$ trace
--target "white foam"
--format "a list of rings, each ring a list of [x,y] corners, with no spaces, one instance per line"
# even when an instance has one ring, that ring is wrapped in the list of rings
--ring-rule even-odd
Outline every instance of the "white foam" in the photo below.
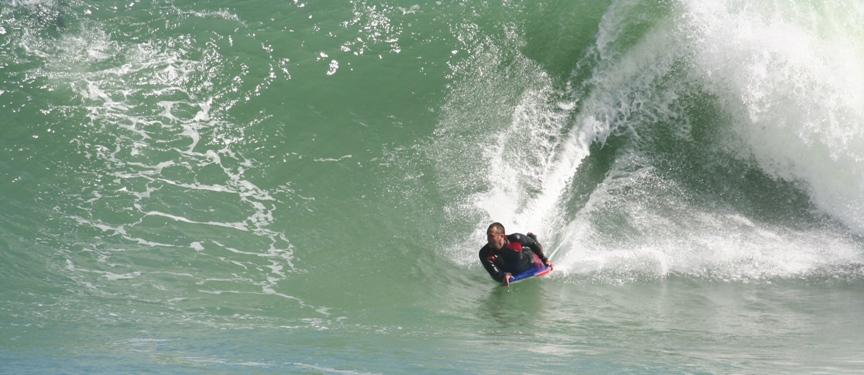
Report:
[[[201,252],[205,249],[201,241],[195,241],[191,243],[190,242],[190,247],[197,252]]]
[[[324,373],[333,374],[358,375],[377,375],[382,373],[377,373],[360,371],[339,369],[316,365],[297,362],[288,362],[287,364],[291,365],[300,369],[304,372],[308,371]]]
[[[249,229],[243,222],[232,222],[198,221],[177,215],[156,211],[146,211],[144,216],[155,216],[167,218],[171,220],[185,223],[207,225],[225,228],[235,229],[241,231],[249,231]]]
[[[338,157],[330,158],[316,158],[312,160],[315,162],[339,162],[345,159],[349,159],[352,158],[352,155],[348,154],[347,155],[343,155]]]
[[[684,2],[684,31],[690,33],[687,48],[692,49],[692,74],[703,82],[710,91],[719,97],[727,112],[733,116],[734,130],[765,171],[781,178],[803,182],[808,188],[813,202],[821,209],[842,221],[859,233],[864,233],[864,69],[864,5],[859,2],[840,1],[817,6],[799,5],[794,12],[767,4],[741,8],[734,2],[694,1]]]
[[[242,25],[246,25],[240,20],[239,16],[227,10],[222,9],[215,11],[206,11],[186,10],[176,9],[177,13],[185,15],[190,15],[201,18],[218,18],[239,23]]]
[[[141,272],[132,272],[124,274],[118,274],[110,272],[101,272],[105,278],[111,281],[131,279],[139,277],[141,274]]]
[[[325,75],[331,76],[335,74],[338,71],[339,67],[339,62],[336,60],[332,60],[329,62],[328,69]]]

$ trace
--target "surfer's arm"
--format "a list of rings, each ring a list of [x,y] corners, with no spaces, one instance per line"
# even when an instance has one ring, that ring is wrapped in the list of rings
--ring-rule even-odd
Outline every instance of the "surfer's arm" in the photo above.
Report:
[[[479,255],[481,263],[489,274],[491,278],[498,282],[503,282],[505,278],[505,273],[498,269],[492,261],[488,253],[481,249]]]

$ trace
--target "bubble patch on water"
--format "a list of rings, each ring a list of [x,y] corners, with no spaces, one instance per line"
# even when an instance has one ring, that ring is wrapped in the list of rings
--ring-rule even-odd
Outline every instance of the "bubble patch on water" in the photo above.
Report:
[[[274,228],[274,213],[282,199],[292,199],[296,192],[289,185],[264,188],[255,180],[257,162],[243,155],[249,150],[246,130],[269,116],[263,113],[246,125],[231,121],[231,110],[264,94],[274,81],[291,78],[282,62],[273,56],[272,44],[258,40],[237,15],[225,10],[198,12],[169,7],[152,9],[168,19],[203,17],[232,26],[235,33],[194,36],[183,32],[153,38],[127,38],[123,32],[110,33],[94,18],[71,18],[70,27],[52,35],[26,25],[16,42],[31,60],[41,60],[27,75],[47,89],[70,96],[72,105],[56,105],[47,110],[70,119],[63,125],[76,128],[69,142],[85,163],[69,163],[69,173],[84,182],[79,190],[69,190],[63,204],[53,209],[70,222],[72,235],[64,238],[62,272],[86,293],[112,297],[134,284],[133,300],[164,301],[179,306],[198,300],[175,279],[197,278],[205,283],[192,293],[207,295],[208,291],[276,297],[322,317],[328,315],[325,308],[308,305],[284,291],[284,282],[297,272],[293,245],[284,231]],[[255,39],[269,63],[263,66],[251,66],[232,53],[233,39]],[[211,272],[227,274],[223,281],[212,281]],[[296,199],[309,200],[315,197],[301,196]],[[167,34],[173,26],[166,22]]]

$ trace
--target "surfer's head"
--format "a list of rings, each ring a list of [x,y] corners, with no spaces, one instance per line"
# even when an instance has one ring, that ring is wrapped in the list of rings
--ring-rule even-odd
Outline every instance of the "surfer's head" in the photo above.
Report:
[[[487,230],[487,239],[488,245],[492,247],[497,250],[501,249],[506,243],[506,238],[504,226],[500,223],[496,222],[490,225]]]

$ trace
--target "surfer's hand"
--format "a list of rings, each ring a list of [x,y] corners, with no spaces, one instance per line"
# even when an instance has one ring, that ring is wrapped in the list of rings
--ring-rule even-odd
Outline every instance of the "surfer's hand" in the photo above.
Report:
[[[504,286],[509,286],[510,280],[512,278],[512,274],[510,273],[505,273],[503,278],[503,282]]]
[[[553,267],[553,263],[550,259],[546,259],[544,262],[544,264],[550,267]]]

